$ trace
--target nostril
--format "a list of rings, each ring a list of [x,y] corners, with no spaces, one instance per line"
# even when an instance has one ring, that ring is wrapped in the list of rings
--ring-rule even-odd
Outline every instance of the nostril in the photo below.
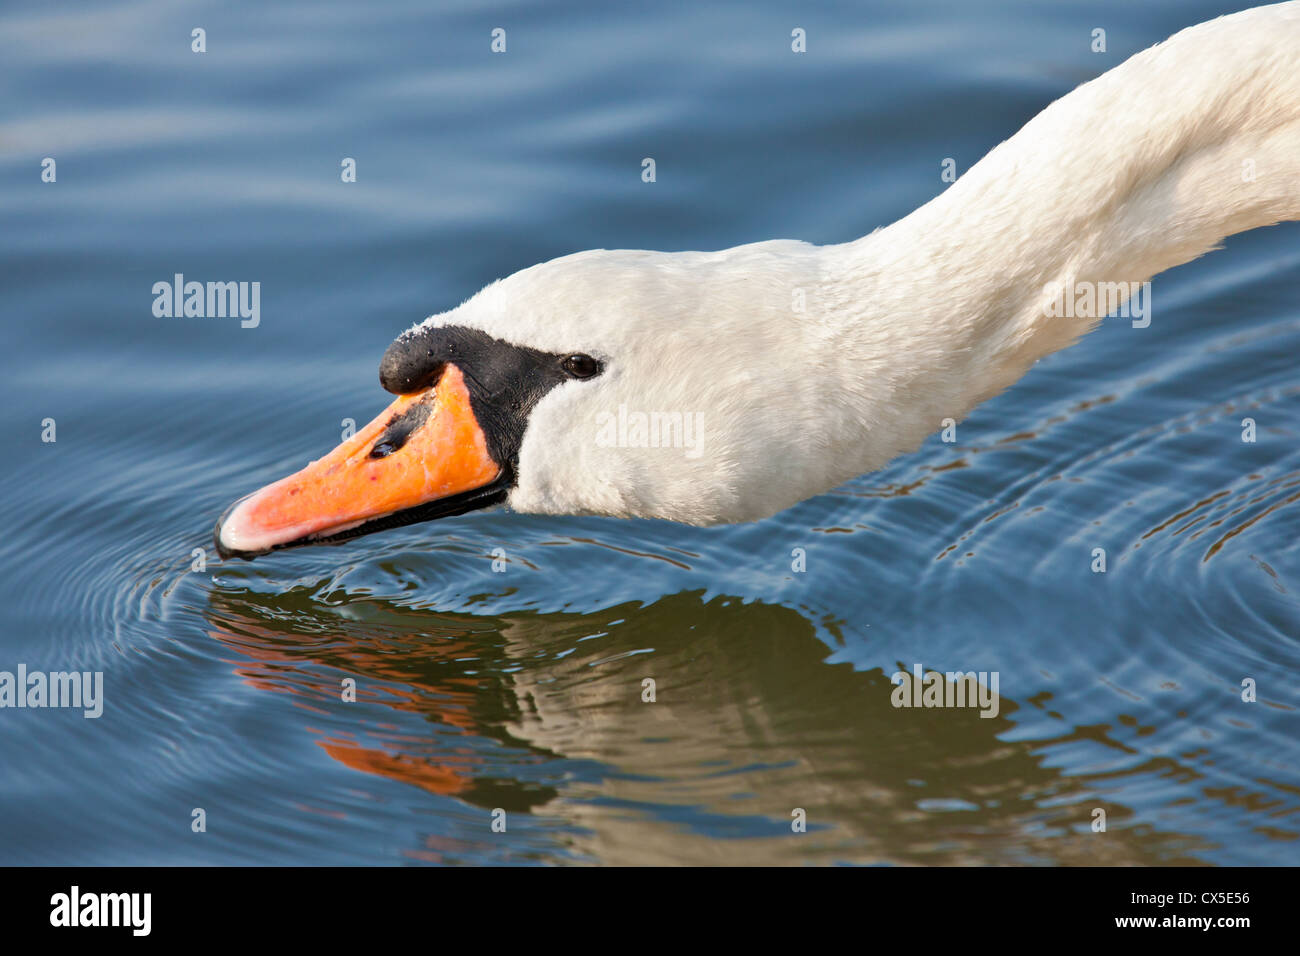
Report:
[[[367,456],[371,459],[382,459],[394,453],[404,446],[412,435],[429,419],[431,409],[427,401],[422,400],[412,405],[404,412],[393,417],[388,423],[384,432],[376,442]]]

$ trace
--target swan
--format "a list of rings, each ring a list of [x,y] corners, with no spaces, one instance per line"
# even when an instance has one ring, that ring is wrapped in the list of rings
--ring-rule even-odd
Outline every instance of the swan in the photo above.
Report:
[[[250,557],[294,545],[337,542],[383,529],[504,503],[517,512],[654,518],[699,525],[758,520],[881,466],[1019,379],[1037,360],[1071,344],[1097,324],[1106,310],[1059,308],[1061,288],[1137,289],[1152,276],[1206,253],[1231,234],[1300,217],[1300,1],[1246,10],[1187,28],[1053,102],[931,201],[894,224],[844,244],[819,246],[792,240],[764,241],[714,252],[584,251],[525,268],[398,336],[381,359],[380,384],[398,397],[378,417],[322,459],[234,503],[216,523],[215,544],[222,557]],[[695,433],[689,447],[679,440],[689,424]],[[646,422],[663,432],[647,442]]]

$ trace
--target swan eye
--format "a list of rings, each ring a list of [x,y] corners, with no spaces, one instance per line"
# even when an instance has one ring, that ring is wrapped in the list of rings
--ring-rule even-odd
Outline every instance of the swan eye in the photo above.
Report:
[[[583,354],[572,354],[562,359],[561,366],[566,373],[576,378],[587,379],[597,374],[601,369],[600,363],[590,356]]]

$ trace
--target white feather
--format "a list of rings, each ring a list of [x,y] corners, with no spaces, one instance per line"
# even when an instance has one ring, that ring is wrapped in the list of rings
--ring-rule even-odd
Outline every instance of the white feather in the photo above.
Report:
[[[1021,377],[1036,360],[1070,344],[1096,324],[1096,319],[1047,317],[1045,288],[1052,282],[1138,282],[1209,251],[1227,235],[1300,216],[1300,1],[1239,12],[1183,31],[1057,100],[935,199],[904,219],[855,242],[823,247],[782,239],[713,252],[587,251],[536,265],[492,284],[454,310],[429,318],[427,324],[471,326],[517,345],[598,356],[608,367],[594,380],[566,382],[543,398],[529,417],[510,505],[519,511],[653,517],[698,524],[759,519],[884,464]],[[616,415],[625,410],[700,415],[702,448],[610,447],[599,439],[602,415]]]

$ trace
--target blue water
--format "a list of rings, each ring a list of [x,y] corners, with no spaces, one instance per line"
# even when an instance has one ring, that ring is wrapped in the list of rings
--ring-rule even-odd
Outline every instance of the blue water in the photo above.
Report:
[[[758,524],[701,530],[664,523],[480,513],[327,547],[223,565],[209,549],[211,524],[227,503],[332,448],[347,417],[363,423],[385,406],[376,362],[397,332],[515,269],[582,248],[712,249],[772,237],[841,242],[891,222],[940,192],[945,157],[963,171],[1053,99],[1171,32],[1231,8],[1205,2],[963,3],[914,0],[868,4],[116,3],[9,5],[0,14],[0,252],[5,332],[0,669],[103,671],[105,712],[0,709],[0,863],[1296,863],[1300,826],[1300,547],[1300,227],[1256,231],[1155,280],[1150,330],[1113,320],[974,413],[951,445],[935,438],[889,467]],[[1000,674],[1001,713],[893,708],[890,674],[915,665]],[[154,318],[151,286],[173,277],[261,282],[261,321]],[[1108,52],[1090,52],[1092,28],[1107,29]],[[807,54],[790,52],[792,28],[807,30]],[[492,28],[507,30],[507,52],[490,52]],[[356,159],[357,183],[339,181],[343,158]],[[657,703],[641,702],[642,678],[657,680]],[[207,53],[191,52],[192,28],[206,29]],[[1257,420],[1258,441],[1241,441],[1243,417]],[[57,182],[40,181],[44,157],[57,160]],[[640,180],[645,156],[656,158],[657,182]],[[807,833],[791,832],[794,809],[807,812]]]

